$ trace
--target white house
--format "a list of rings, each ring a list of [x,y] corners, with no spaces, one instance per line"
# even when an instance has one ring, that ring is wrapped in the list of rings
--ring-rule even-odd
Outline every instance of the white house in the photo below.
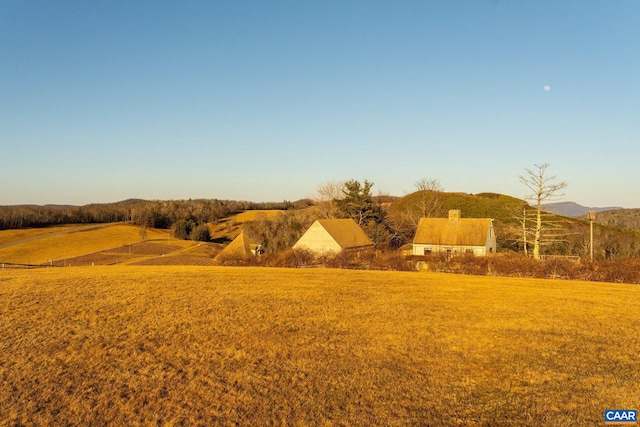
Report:
[[[493,220],[488,218],[461,218],[461,210],[450,210],[448,218],[420,218],[413,242],[412,255],[428,255],[432,253],[445,252],[449,255],[469,253],[478,256],[485,256],[496,252],[496,238],[493,225]]]
[[[293,246],[293,249],[305,249],[320,254],[332,252],[337,253],[345,251],[359,250],[373,248],[374,243],[353,219],[330,219],[315,221]]]

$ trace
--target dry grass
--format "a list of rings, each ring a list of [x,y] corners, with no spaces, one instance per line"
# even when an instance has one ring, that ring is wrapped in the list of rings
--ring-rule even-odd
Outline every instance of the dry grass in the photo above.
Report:
[[[181,253],[198,243],[191,241],[185,241],[174,239],[166,239],[168,240],[145,241],[129,245],[126,245],[72,258],[58,260],[54,265],[59,266],[87,266],[110,265],[124,263],[129,264],[133,264],[143,260],[163,259],[167,255],[174,253]]]
[[[158,257],[141,260],[131,263],[131,265],[146,266],[213,266],[218,265],[214,259],[206,256],[189,254],[179,254],[163,257]]]
[[[78,227],[78,225],[72,224],[70,225],[64,225],[39,228],[14,229],[4,230],[0,230],[0,245],[2,245],[27,239],[29,239],[49,234],[62,232],[71,230]]]
[[[251,268],[125,267],[94,267],[0,272],[0,425],[512,425],[601,425],[604,408],[640,408],[640,309],[640,286],[416,273]]]
[[[151,257],[130,263],[131,265],[150,266],[212,266],[217,265],[214,260],[214,256],[219,250],[219,245],[210,243],[192,242],[191,246],[179,251],[162,256]]]
[[[241,226],[232,221],[228,219],[226,219],[217,224],[209,223],[207,225],[209,229],[211,238],[213,240],[220,240],[229,242],[233,240],[241,231]]]
[[[247,222],[251,222],[262,216],[267,218],[271,218],[279,215],[284,212],[281,210],[250,210],[237,214],[234,218],[235,222],[239,224]]]
[[[118,224],[103,226],[99,225],[92,228],[60,234],[42,235],[38,239],[26,240],[22,243],[0,248],[0,262],[23,263],[29,263],[36,264],[45,263],[52,259],[62,259],[75,257],[119,246],[131,244],[140,241],[140,227],[126,224]],[[168,230],[147,229],[146,239],[168,239]]]

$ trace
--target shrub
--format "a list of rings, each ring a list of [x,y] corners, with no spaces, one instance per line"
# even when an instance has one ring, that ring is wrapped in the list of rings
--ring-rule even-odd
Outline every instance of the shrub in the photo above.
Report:
[[[373,260],[371,268],[381,270],[407,271],[411,271],[415,270],[415,262],[409,259],[398,251],[389,250],[391,251],[376,251]]]
[[[489,259],[488,273],[500,276],[523,277],[534,277],[537,266],[537,262],[531,258],[521,253],[508,253],[504,254],[498,254],[491,257]]]
[[[298,249],[288,249],[286,250],[274,253],[267,253],[261,256],[259,261],[260,265],[271,267],[280,267],[293,268],[313,266],[314,264],[314,257],[312,253],[306,250]]]
[[[576,277],[576,267],[577,265],[575,261],[569,259],[555,258],[548,258],[550,259],[545,259],[539,262],[538,267],[538,273],[537,277],[546,278],[554,278],[572,279]]]
[[[211,239],[210,231],[207,224],[203,223],[195,227],[191,231],[190,236],[190,240],[207,242]]]
[[[486,275],[488,271],[488,257],[477,257],[472,254],[466,254],[452,258],[451,262],[456,266],[457,272],[464,274],[475,275]]]
[[[223,266],[253,266],[258,265],[258,258],[253,255],[247,255],[225,254],[220,254],[216,259],[216,264]]]
[[[188,240],[191,234],[191,232],[194,227],[194,222],[190,220],[178,219],[171,227],[171,233],[175,238],[184,240]]]

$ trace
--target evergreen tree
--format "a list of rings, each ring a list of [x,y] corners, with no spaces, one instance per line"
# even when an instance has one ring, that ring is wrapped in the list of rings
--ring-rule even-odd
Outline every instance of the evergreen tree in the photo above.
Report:
[[[372,220],[378,223],[382,216],[380,210],[374,203],[371,194],[371,188],[374,184],[366,180],[362,184],[356,180],[345,181],[342,191],[344,197],[336,201],[338,209],[344,218],[353,218],[358,225],[363,226],[367,224]]]

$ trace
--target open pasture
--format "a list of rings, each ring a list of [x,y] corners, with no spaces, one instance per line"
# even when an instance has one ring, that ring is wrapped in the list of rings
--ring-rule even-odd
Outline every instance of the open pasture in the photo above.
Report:
[[[442,274],[295,269],[199,267],[133,267],[123,266],[0,271],[0,424],[11,425],[565,425],[601,425],[605,408],[640,408],[640,309],[640,286],[562,281],[460,276]]]
[[[219,248],[219,245],[210,243],[196,242],[190,241],[188,246],[178,251],[171,253],[166,256],[149,257],[131,262],[130,265],[145,266],[213,266],[217,264],[214,259],[214,255]]]
[[[44,235],[58,233],[67,232],[73,229],[77,229],[79,226],[75,224],[66,224],[68,225],[63,225],[37,228],[15,229],[0,230],[0,246],[29,239],[37,238]]]
[[[234,222],[239,223],[251,222],[261,217],[270,218],[277,216],[285,212],[281,210],[248,210],[238,214],[234,216]]]
[[[141,241],[140,226],[119,223],[117,224],[102,224],[91,226],[80,226],[73,228],[67,226],[38,229],[32,229],[33,236],[27,232],[26,237],[16,241],[16,236],[12,236],[14,244],[0,248],[0,262],[42,264],[54,260],[67,259],[120,246],[127,245]],[[167,239],[169,235],[168,230],[146,229],[146,239]],[[15,234],[15,230],[2,230],[0,234],[0,240],[4,234]],[[43,232],[53,230],[47,234]]]
[[[59,260],[56,264],[63,266],[92,266],[120,264],[137,264],[138,262],[149,261],[151,265],[157,265],[161,263],[152,261],[157,260],[162,260],[175,253],[179,254],[197,245],[197,242],[172,239],[164,240],[144,241],[133,244],[120,246],[102,251],[92,253],[77,257]]]

